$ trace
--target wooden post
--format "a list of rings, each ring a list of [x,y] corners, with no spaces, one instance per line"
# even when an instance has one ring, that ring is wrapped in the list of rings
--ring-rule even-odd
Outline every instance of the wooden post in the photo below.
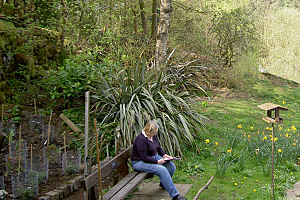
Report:
[[[31,158],[31,172],[33,168],[33,166],[32,168],[33,164],[33,156],[32,147],[32,143],[31,145],[31,154],[30,152]]]
[[[272,170],[271,173],[271,200],[274,200],[274,129],[275,127],[273,123],[272,124],[272,156],[271,154],[272,158],[271,169]]]
[[[18,163],[18,182],[17,182],[19,186],[19,180],[20,172],[21,158],[21,152],[19,152]],[[19,131],[19,148],[21,148],[21,126],[20,124]]]
[[[48,138],[47,145],[47,149],[49,152],[49,149],[48,146],[49,148],[50,138],[51,124],[52,116],[52,110],[51,112],[48,126]]]
[[[98,172],[99,180],[99,184],[100,190],[101,200],[103,200],[102,188],[101,177],[101,167],[100,162],[99,147],[98,140],[97,125],[96,118],[94,121],[95,130],[96,144],[97,156]],[[101,144],[100,148],[102,148],[102,142],[103,136],[102,134],[101,140]]]
[[[67,157],[66,144],[66,140],[65,133],[66,133],[64,130],[63,134],[64,136],[63,140],[64,138],[64,146],[65,160],[65,166],[67,169]]]
[[[2,121],[1,119],[2,123],[2,127],[4,124],[4,106],[2,102],[2,107],[1,111],[2,110],[1,114],[2,118],[1,116]]]
[[[108,143],[106,146],[107,159],[109,162],[109,154]]]
[[[89,127],[89,92],[88,90],[85,94],[85,135],[84,152],[84,176],[86,177],[88,174],[87,160],[88,154],[88,143]],[[84,192],[84,199],[87,200],[88,198],[88,196],[86,192]]]
[[[89,92],[88,90],[85,94],[85,134],[84,157],[84,175],[86,176],[88,175],[87,164],[88,150],[88,146],[89,130]]]
[[[36,100],[34,97],[34,107],[35,115],[37,115]]]
[[[9,133],[9,139],[8,137],[9,141],[7,142],[9,142],[8,147],[9,145],[9,155],[11,155],[11,135]]]
[[[59,117],[70,127],[72,131],[76,132],[77,133],[82,131],[67,117],[63,114],[60,114]]]
[[[93,172],[92,171],[92,161],[93,153],[94,139],[94,134],[92,134],[91,139],[90,151],[89,158],[89,173]]]

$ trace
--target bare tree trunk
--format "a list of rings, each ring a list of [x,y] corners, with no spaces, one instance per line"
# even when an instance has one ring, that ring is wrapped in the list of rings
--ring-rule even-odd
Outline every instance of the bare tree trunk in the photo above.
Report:
[[[61,41],[60,48],[60,54],[62,55],[64,52],[64,46],[65,36],[66,28],[65,30],[66,22],[66,5],[64,0],[61,0],[62,7],[61,10],[62,8],[61,14],[62,20],[61,24],[61,28],[60,43]]]
[[[155,55],[156,67],[157,70],[161,70],[165,66],[167,57],[168,43],[168,31],[170,24],[170,18],[172,10],[172,0],[161,0],[160,11],[160,22],[158,28],[157,38]]]
[[[134,6],[132,6],[132,11],[134,18],[134,31],[137,38],[138,36],[138,29],[137,20],[137,16],[136,7]]]
[[[147,21],[145,9],[145,5],[144,0],[139,0],[139,2],[141,13],[142,26],[143,30],[143,37],[146,38],[148,34],[147,25]]]
[[[154,38],[156,36],[157,30],[157,17],[158,19],[157,15],[158,1],[159,0],[153,0],[152,7],[152,31],[151,36]]]

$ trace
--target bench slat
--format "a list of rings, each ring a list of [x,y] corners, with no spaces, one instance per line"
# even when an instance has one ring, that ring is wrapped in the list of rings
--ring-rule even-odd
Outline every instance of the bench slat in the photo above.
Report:
[[[148,173],[144,172],[140,172],[127,184],[117,193],[109,200],[123,200],[132,192],[135,187],[141,183],[143,179],[145,179]]]
[[[107,200],[109,199],[113,196],[129,182],[139,173],[135,171],[133,171],[131,172],[119,182],[114,186],[106,193],[105,193],[103,197],[105,199],[103,200]]]
[[[101,168],[101,179],[103,180],[111,174],[112,172],[113,171],[123,163],[127,161],[130,156],[131,156],[132,146],[130,146],[107,163],[102,167]],[[98,170],[97,170],[91,174],[84,179],[84,190],[86,190],[86,191],[90,189],[95,185],[99,183],[98,179]]]

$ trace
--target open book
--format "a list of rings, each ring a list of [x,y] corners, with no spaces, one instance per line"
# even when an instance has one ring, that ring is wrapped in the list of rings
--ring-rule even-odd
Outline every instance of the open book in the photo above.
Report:
[[[162,158],[166,161],[175,160],[181,160],[181,158],[177,156],[178,157],[166,158]]]

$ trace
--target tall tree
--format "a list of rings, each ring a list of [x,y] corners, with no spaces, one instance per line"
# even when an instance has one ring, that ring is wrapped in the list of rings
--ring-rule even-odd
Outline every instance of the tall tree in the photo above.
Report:
[[[60,53],[62,56],[64,49],[64,45],[66,30],[66,20],[67,12],[66,14],[67,10],[66,12],[67,9],[66,4],[64,0],[61,0],[61,7],[62,5],[61,12],[61,18],[62,22],[61,23],[61,27],[60,42],[61,42],[60,45]]]
[[[146,38],[148,34],[147,25],[147,19],[145,9],[145,4],[144,0],[139,0],[139,2],[141,13],[142,26],[143,30],[143,37]]]
[[[158,19],[157,14],[158,4],[158,0],[153,0],[152,7],[152,31],[151,36],[154,37],[156,36],[157,30],[157,17]]]
[[[155,55],[156,69],[159,70],[163,68],[166,63],[168,46],[168,32],[170,24],[170,18],[172,10],[172,0],[161,0],[160,11],[160,22],[158,26],[157,37],[156,48]]]
[[[136,38],[138,36],[138,32],[137,17],[137,13],[135,4],[133,4],[131,9],[133,14],[134,29],[135,34]]]

